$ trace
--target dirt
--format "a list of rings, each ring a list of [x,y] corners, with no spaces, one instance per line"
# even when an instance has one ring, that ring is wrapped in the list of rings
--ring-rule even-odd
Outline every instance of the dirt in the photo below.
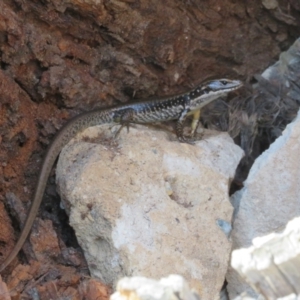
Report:
[[[207,78],[216,77],[230,77],[250,81],[254,74],[258,74],[278,59],[279,54],[290,46],[300,34],[300,8],[297,1],[278,1],[278,5],[270,8],[272,1],[252,1],[220,0],[190,1],[170,0],[116,0],[92,1],[72,0],[68,1],[54,0],[1,0],[0,5],[0,216],[0,262],[4,259],[12,249],[26,216],[43,154],[54,135],[66,120],[80,112],[123,102],[184,92]],[[22,252],[4,272],[3,277],[12,299],[32,299],[34,293],[40,293],[40,299],[58,299],[64,297],[71,299],[97,299],[108,297],[109,289],[96,280],[87,278],[88,270],[72,229],[67,224],[67,217],[59,207],[59,198],[56,193],[53,173],[48,185],[44,202],[39,216],[49,220],[36,222],[30,242],[26,242]],[[0,293],[6,289],[5,284],[0,281]],[[208,110],[205,118],[215,118]]]

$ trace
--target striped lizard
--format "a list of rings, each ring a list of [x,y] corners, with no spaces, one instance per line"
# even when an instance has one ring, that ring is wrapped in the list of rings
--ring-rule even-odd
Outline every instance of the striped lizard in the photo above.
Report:
[[[193,115],[193,120],[191,126],[191,137],[193,137],[199,121],[200,113],[200,109],[212,101],[227,94],[232,91],[239,88],[243,85],[240,80],[218,79],[205,82],[201,84],[194,89],[186,93],[175,96],[159,99],[126,104],[104,109],[99,109],[80,114],[67,122],[57,134],[52,142],[49,146],[43,161],[36,186],[32,203],[26,221],[19,238],[13,249],[8,256],[0,266],[0,272],[6,268],[18,254],[29,234],[43,197],[49,175],[57,157],[64,146],[78,133],[86,128],[107,123],[120,124],[121,126],[118,132],[125,126],[129,126],[132,122],[141,124],[145,123],[162,122],[172,120],[177,120],[176,125],[176,133],[177,137],[180,142],[190,142],[189,138],[183,135],[183,128],[184,122],[188,115]]]

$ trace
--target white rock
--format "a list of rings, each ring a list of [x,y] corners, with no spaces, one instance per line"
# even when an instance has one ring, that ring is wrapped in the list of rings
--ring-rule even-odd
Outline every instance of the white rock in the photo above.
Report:
[[[154,280],[143,277],[127,277],[123,278],[118,282],[117,287],[117,291],[111,295],[110,299],[113,300],[176,300],[180,299],[185,300],[199,300],[199,296],[193,291],[189,287],[185,280],[181,276],[177,275],[170,275],[169,277],[163,278],[159,281]]]
[[[266,235],[272,232],[280,232],[290,220],[300,215],[300,162],[299,158],[300,154],[300,116],[299,112],[297,118],[290,124],[286,128],[281,136],[256,160],[251,169],[247,179],[244,184],[244,188],[236,193],[233,197],[233,202],[240,203],[234,224],[232,233],[233,247],[235,249],[249,247],[253,238]],[[230,270],[226,277],[228,282],[228,288],[230,299],[234,299],[237,295],[245,291],[253,295],[255,295],[249,286],[245,283],[241,279],[234,270]]]
[[[254,288],[268,299],[281,299],[296,297],[296,293],[300,298],[300,218],[296,218],[289,222],[283,233],[272,233],[266,236],[253,239],[253,246],[235,250],[232,254],[231,264],[234,269]]]
[[[57,169],[57,180],[60,192],[70,216],[70,224],[75,230],[79,242],[84,251],[92,276],[99,278],[108,284],[115,284],[120,277],[136,275],[157,278],[174,273],[184,276],[191,286],[197,290],[203,299],[218,299],[218,295],[223,283],[229,260],[231,245],[222,229],[228,231],[227,225],[231,223],[232,209],[228,196],[229,185],[242,154],[242,150],[234,144],[227,134],[218,134],[214,137],[208,137],[194,145],[179,143],[174,136],[163,131],[150,130],[143,126],[131,127],[129,135],[124,129],[115,142],[111,142],[112,133],[107,125],[89,129],[83,134],[96,137],[95,142],[72,142],[62,150]]]

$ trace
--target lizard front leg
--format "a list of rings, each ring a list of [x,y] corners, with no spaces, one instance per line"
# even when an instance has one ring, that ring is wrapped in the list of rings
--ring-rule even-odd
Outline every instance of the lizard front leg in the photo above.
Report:
[[[200,119],[200,113],[201,113],[200,109],[198,110],[197,110],[191,115],[193,115],[193,119],[191,125],[191,137],[194,137],[195,132],[198,126]]]

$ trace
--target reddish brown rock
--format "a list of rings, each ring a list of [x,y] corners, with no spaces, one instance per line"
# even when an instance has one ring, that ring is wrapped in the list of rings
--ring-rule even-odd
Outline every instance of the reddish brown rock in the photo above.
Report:
[[[80,294],[81,295],[83,299],[92,300],[108,300],[111,293],[111,290],[106,286],[98,280],[94,279],[88,279],[90,280],[83,281],[80,286],[79,288]]]
[[[262,70],[299,36],[299,6],[296,1],[290,1],[291,6],[279,3],[277,11],[264,9],[260,1],[237,2],[228,0],[190,1],[164,0],[86,1],[81,0],[63,1],[58,0],[40,1],[2,0],[0,4],[0,204],[0,262],[4,259],[11,250],[26,216],[43,154],[52,137],[66,120],[80,111],[136,99],[182,92],[210,76],[226,76],[246,78]],[[76,266],[79,274],[87,274],[78,266],[83,266],[83,259],[71,230],[67,225],[66,218],[59,209],[58,198],[55,194],[53,178],[47,188],[47,195],[41,212],[43,217],[50,218],[57,230],[58,240],[62,253],[55,249],[52,263],[57,269],[56,260]],[[30,261],[35,256],[28,243],[22,256],[22,264]],[[17,264],[17,259],[4,274],[5,280]],[[35,277],[40,279],[43,273],[39,271]],[[46,236],[47,229],[39,234]],[[68,288],[60,293],[69,293]],[[44,248],[43,244],[35,249]]]
[[[6,285],[2,280],[1,275],[0,277],[0,299],[3,300],[11,300],[11,296],[10,298],[9,292]]]

